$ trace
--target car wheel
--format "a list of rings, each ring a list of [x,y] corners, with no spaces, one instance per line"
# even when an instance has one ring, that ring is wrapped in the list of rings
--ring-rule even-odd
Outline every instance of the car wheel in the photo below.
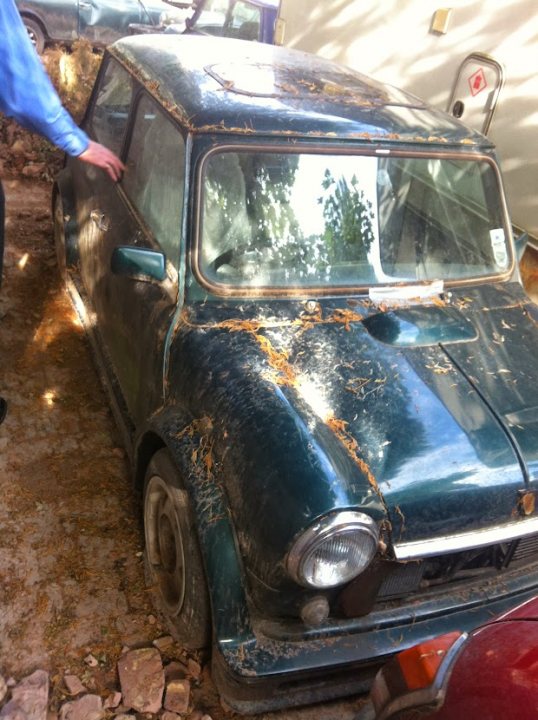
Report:
[[[149,465],[145,477],[144,500],[145,564],[147,579],[156,590],[156,602],[172,633],[186,649],[195,650],[207,647],[210,640],[210,609],[203,563],[197,540],[192,510],[187,493],[181,481],[180,475],[167,449],[156,452]]]
[[[58,269],[61,279],[65,282],[67,274],[66,251],[66,244],[65,221],[62,198],[59,190],[55,189],[54,193],[53,210],[53,224],[54,240]]]
[[[31,41],[39,54],[43,53],[45,45],[45,34],[39,23],[27,17],[23,17],[23,21]]]

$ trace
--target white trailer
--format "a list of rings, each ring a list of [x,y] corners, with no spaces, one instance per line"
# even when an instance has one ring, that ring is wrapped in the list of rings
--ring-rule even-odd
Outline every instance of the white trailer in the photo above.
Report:
[[[278,31],[284,45],[312,52],[345,64],[385,82],[398,86],[425,99],[434,106],[461,116],[462,121],[488,134],[497,146],[504,174],[508,200],[514,224],[538,239],[538,0],[453,0],[450,7],[441,7],[423,0],[281,0]]]

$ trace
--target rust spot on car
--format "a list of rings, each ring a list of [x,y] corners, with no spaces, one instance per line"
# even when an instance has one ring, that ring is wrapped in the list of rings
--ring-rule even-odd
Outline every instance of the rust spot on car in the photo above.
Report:
[[[329,322],[342,323],[346,331],[350,331],[350,322],[362,322],[363,318],[361,315],[349,309],[344,309],[338,308],[334,310],[333,314],[329,320]]]
[[[405,516],[401,509],[398,505],[395,505],[394,509],[396,514],[400,519],[401,521],[400,532],[399,534],[401,539],[405,529]]]
[[[425,367],[431,370],[435,374],[441,375],[445,375],[449,373],[454,370],[453,366],[449,364],[441,364],[436,362],[432,364],[426,364]]]
[[[364,400],[371,394],[381,390],[386,383],[387,379],[386,377],[380,378],[375,378],[355,377],[348,380],[345,387],[346,391],[350,392],[357,396],[360,400]]]
[[[194,420],[176,435],[178,439],[188,436],[193,442],[196,436],[200,439],[198,445],[194,444],[191,454],[190,460],[193,465],[201,464],[204,467],[207,478],[211,477],[214,465],[213,454],[213,423],[210,417],[205,416]]]
[[[276,350],[268,338],[264,335],[256,334],[254,336],[258,344],[267,357],[270,366],[275,373],[271,378],[276,384],[281,385],[293,386],[297,384],[297,380],[295,372],[289,361],[289,353],[285,350]]]
[[[268,327],[261,319],[257,320],[250,320],[230,319],[212,325],[208,325],[204,327],[220,328],[225,329],[231,332],[237,332],[242,331],[256,335],[262,327]]]
[[[524,515],[528,516],[534,513],[535,509],[535,504],[536,500],[535,493],[531,491],[527,491],[529,492],[525,492],[520,496],[518,504],[520,512]]]
[[[465,310],[474,302],[472,298],[466,297],[458,297],[453,300],[451,298],[451,304],[455,307],[460,310]]]
[[[356,440],[347,429],[348,423],[341,419],[331,417],[326,420],[328,426],[346,449],[349,455],[365,476],[370,484],[377,494],[381,497],[377,481],[367,463],[359,456],[360,448]]]

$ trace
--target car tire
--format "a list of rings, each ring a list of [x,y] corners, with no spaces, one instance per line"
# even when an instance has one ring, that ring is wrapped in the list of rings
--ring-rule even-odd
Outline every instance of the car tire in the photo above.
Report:
[[[144,487],[145,569],[148,582],[155,591],[156,603],[172,634],[187,650],[203,650],[209,645],[211,634],[210,608],[204,567],[196,535],[194,517],[187,492],[181,480],[181,476],[168,451],[162,448],[153,456],[146,473]]]
[[[65,219],[62,198],[59,189],[56,187],[54,191],[53,208],[53,226],[54,242],[58,269],[61,279],[65,283],[67,276],[66,247],[66,242]]]
[[[23,17],[23,22],[32,43],[40,56],[43,52],[45,47],[45,34],[40,24],[31,18]]]

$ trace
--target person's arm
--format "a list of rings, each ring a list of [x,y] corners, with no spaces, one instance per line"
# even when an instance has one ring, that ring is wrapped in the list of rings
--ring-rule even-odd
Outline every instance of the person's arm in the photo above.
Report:
[[[0,111],[18,121],[22,126],[47,138],[55,145],[70,155],[105,169],[113,180],[118,180],[124,168],[119,158],[103,146],[90,140],[85,132],[77,126],[72,118],[64,108],[29,38],[13,0],[0,0]]]

